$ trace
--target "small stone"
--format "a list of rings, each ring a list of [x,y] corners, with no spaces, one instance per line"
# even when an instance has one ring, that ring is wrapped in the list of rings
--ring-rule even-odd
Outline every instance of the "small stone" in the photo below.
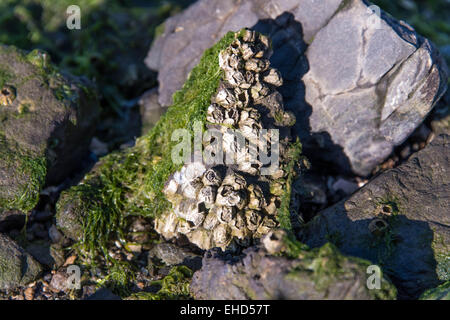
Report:
[[[32,287],[28,287],[24,292],[25,300],[33,300],[34,298],[35,289]]]

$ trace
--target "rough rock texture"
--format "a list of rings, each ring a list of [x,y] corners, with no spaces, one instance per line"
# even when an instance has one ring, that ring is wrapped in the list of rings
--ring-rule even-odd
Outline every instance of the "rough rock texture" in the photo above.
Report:
[[[155,246],[149,253],[149,258],[156,257],[169,266],[184,265],[188,267],[192,270],[198,270],[201,266],[201,256],[190,251],[184,248],[179,247],[173,244],[167,243],[160,243]]]
[[[153,128],[157,122],[161,117],[167,110],[167,108],[160,105],[158,99],[158,88],[154,88],[147,91],[143,94],[139,100],[140,111],[142,127],[141,132],[144,136],[151,128]]]
[[[164,34],[156,40],[146,60],[147,65],[152,69],[159,71],[159,100],[162,105],[169,105],[172,100],[172,94],[182,86],[189,72],[200,59],[202,52],[230,30],[237,30],[243,27],[251,27],[270,36],[273,41],[274,54],[271,60],[272,65],[280,71],[285,82],[280,91],[284,96],[286,107],[295,112],[298,121],[296,128],[301,138],[307,155],[313,160],[317,159],[336,164],[342,169],[365,175],[390,154],[394,146],[400,144],[421,122],[445,90],[447,83],[446,67],[438,52],[430,42],[419,35],[406,23],[397,21],[383,13],[379,20],[362,0],[330,0],[326,1],[300,0],[275,1],[269,0],[227,1],[211,0],[200,0],[180,14],[166,20]]]
[[[40,264],[37,262],[17,244],[6,236],[0,233],[0,290],[7,290],[22,286],[34,280],[38,277],[42,270]]]
[[[328,241],[333,241],[343,253],[367,259],[382,266],[399,290],[399,298],[417,298],[424,290],[437,286],[440,280],[450,280],[450,203],[449,199],[450,135],[441,135],[424,149],[411,156],[407,162],[378,176],[348,199],[324,210],[310,222],[306,226],[301,232],[301,240],[314,248]]]
[[[326,244],[322,248],[311,251],[305,249],[300,251],[297,259],[292,259],[279,255],[270,255],[264,246],[252,247],[245,250],[242,256],[231,259],[224,254],[217,250],[208,251],[204,256],[202,269],[194,274],[190,287],[191,293],[195,299],[215,299],[219,300],[238,299],[298,299],[302,300],[333,299],[363,300],[372,299],[396,299],[396,289],[383,278],[380,290],[370,290],[366,287],[368,262],[363,260],[341,255],[334,245]]]
[[[94,122],[99,111],[97,99],[92,87],[86,80],[59,73],[51,63],[47,54],[36,50],[27,54],[13,47],[0,46],[0,212],[10,209],[29,211],[36,205],[41,187],[45,182],[54,183],[60,182],[72,170],[77,167],[87,151],[94,127]]]

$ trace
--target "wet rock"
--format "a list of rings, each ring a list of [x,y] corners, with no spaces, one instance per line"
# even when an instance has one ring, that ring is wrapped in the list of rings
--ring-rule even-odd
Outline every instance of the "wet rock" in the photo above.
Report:
[[[39,263],[33,259],[31,255],[27,253],[18,245],[8,237],[0,233],[0,290],[6,290],[13,289],[17,287],[26,285],[36,279],[41,273],[42,269]]]
[[[197,254],[193,253],[188,250],[179,247],[173,244],[167,243],[162,243],[156,245],[149,253],[149,258],[155,257],[163,261],[168,266],[184,265],[195,271],[201,268],[201,262],[202,258]]]
[[[214,249],[206,253],[203,259],[203,268],[194,274],[190,287],[191,293],[195,299],[216,299],[220,300],[255,299],[297,299],[301,300],[332,299],[396,299],[396,289],[383,278],[380,290],[369,290],[366,285],[367,277],[366,270],[370,263],[362,260],[341,255],[334,245],[327,244],[319,249],[313,250],[302,249],[297,252],[297,257],[293,259],[280,255],[270,255],[263,246],[247,248],[241,257],[230,259],[226,254]]]
[[[182,86],[189,72],[199,60],[203,51],[214,43],[228,31],[248,27],[269,35],[273,40],[274,54],[271,59],[272,66],[281,72],[285,84],[279,90],[284,96],[286,107],[294,112],[297,117],[296,129],[302,141],[306,155],[311,159],[323,161],[347,172],[352,171],[360,175],[367,175],[392,152],[393,148],[403,142],[423,120],[447,87],[447,69],[435,46],[416,33],[411,27],[388,16],[383,11],[380,20],[368,7],[366,1],[356,0],[349,1],[339,0],[319,2],[308,0],[293,0],[278,2],[258,0],[226,2],[217,0],[203,0],[197,2],[180,14],[166,20],[164,34],[156,40],[146,59],[146,63],[151,69],[158,70],[159,90],[159,101],[164,107],[171,104],[172,94]]]
[[[28,54],[13,47],[0,46],[0,206],[0,212],[13,209],[29,212],[37,203],[40,191],[45,182],[58,183],[77,167],[87,151],[99,110],[98,102],[91,83],[84,79],[61,73],[51,64],[48,54],[35,50]]]
[[[407,162],[378,176],[349,198],[319,213],[301,232],[301,240],[312,247],[318,247],[329,241],[334,242],[344,254],[360,257],[380,265],[399,290],[399,298],[417,298],[424,290],[437,286],[440,281],[448,280],[450,276],[450,218],[448,214],[450,210],[448,169],[450,165],[450,135],[441,135],[424,149],[412,155]]]

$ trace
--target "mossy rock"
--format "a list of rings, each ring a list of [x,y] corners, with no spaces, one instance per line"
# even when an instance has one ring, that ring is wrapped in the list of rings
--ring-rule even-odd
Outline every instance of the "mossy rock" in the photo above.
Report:
[[[430,289],[423,293],[421,297],[419,298],[422,300],[450,300],[450,281],[448,281],[443,284],[433,289]]]
[[[58,183],[77,167],[88,148],[99,109],[96,95],[93,86],[84,79],[61,73],[51,62],[47,53],[36,50],[28,53],[11,46],[0,46],[0,212],[15,209],[26,212],[31,210],[38,202],[40,190],[45,183]]]
[[[195,273],[190,287],[192,296],[196,299],[253,299],[260,300],[273,299],[318,300],[326,299],[337,300],[361,300],[396,299],[397,291],[390,281],[380,272],[379,288],[368,289],[367,282],[369,275],[367,271],[371,263],[366,260],[344,255],[332,244],[328,243],[319,248],[311,249],[291,238],[288,243],[289,251],[280,254],[270,255],[264,248],[258,247],[247,248],[239,258],[230,259],[226,254],[215,250],[207,252],[204,257],[202,269]]]
[[[0,290],[6,290],[13,289],[20,286],[23,286],[36,279],[40,275],[42,268],[40,264],[32,258],[32,256],[27,253],[13,241],[3,234],[0,234]]]
[[[101,248],[105,248],[109,240],[120,234],[123,220],[125,215],[129,214],[147,217],[155,217],[161,214],[170,205],[161,191],[170,174],[180,169],[181,165],[175,165],[171,160],[171,147],[177,143],[170,140],[175,129],[186,128],[193,131],[192,125],[195,121],[206,122],[206,110],[210,103],[211,96],[215,93],[222,75],[218,60],[219,52],[229,46],[234,39],[235,34],[230,32],[212,48],[206,50],[201,60],[191,73],[183,88],[174,95],[174,103],[148,133],[137,140],[135,146],[126,150],[113,153],[101,159],[94,169],[87,175],[80,184],[62,193],[61,198],[57,205],[57,224],[70,237],[75,240],[81,240],[86,249],[90,251],[97,251]],[[82,234],[68,230],[69,225],[73,230],[83,230]],[[78,224],[74,223],[74,217],[78,217]]]

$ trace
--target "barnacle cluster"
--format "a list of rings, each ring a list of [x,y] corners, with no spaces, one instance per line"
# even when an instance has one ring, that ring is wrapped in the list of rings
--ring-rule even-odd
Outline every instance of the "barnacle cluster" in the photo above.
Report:
[[[1,88],[0,93],[0,105],[5,106],[9,106],[16,98],[16,89],[13,87],[9,85],[5,85]]]
[[[237,156],[233,164],[215,163],[211,164],[195,161],[184,165],[181,170],[173,174],[166,183],[164,193],[172,205],[172,209],[155,219],[155,229],[166,238],[172,238],[183,234],[193,243],[203,249],[218,247],[224,249],[233,244],[244,245],[278,227],[277,212],[280,205],[287,173],[284,169],[286,151],[290,138],[288,126],[292,126],[296,122],[293,114],[284,110],[281,94],[276,90],[283,82],[280,73],[271,67],[269,60],[271,53],[269,38],[248,29],[236,34],[235,41],[226,49],[221,52],[219,58],[220,67],[223,71],[223,77],[207,111],[207,128],[221,131],[223,138],[221,146],[224,155],[233,153]],[[257,157],[248,158],[249,149],[266,147],[270,152],[274,152],[269,141],[274,138],[268,129],[276,129],[279,134],[279,165],[268,174],[261,174],[266,164]],[[235,134],[237,130],[244,138],[244,144],[237,143]],[[247,152],[237,152],[242,149]],[[203,147],[208,148],[206,142]]]

